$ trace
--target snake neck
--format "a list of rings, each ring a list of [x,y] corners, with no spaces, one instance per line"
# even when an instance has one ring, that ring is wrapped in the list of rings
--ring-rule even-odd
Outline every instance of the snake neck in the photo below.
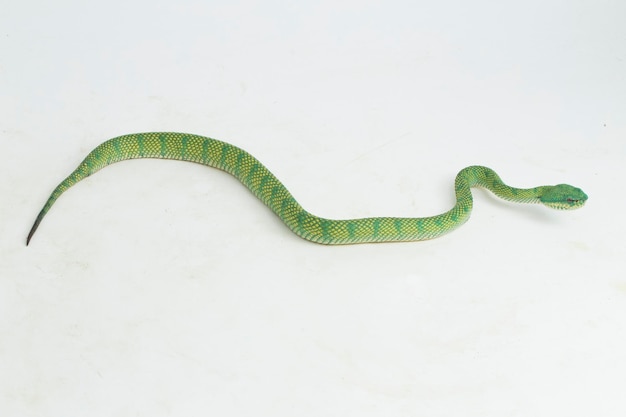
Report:
[[[540,197],[546,187],[544,186],[529,188],[517,188],[506,185],[492,169],[482,166],[470,166],[460,171],[457,176],[455,181],[455,185],[458,200],[462,197],[471,199],[471,193],[467,193],[466,189],[472,187],[481,187],[489,190],[502,199],[518,203],[529,203],[533,204],[540,203]]]

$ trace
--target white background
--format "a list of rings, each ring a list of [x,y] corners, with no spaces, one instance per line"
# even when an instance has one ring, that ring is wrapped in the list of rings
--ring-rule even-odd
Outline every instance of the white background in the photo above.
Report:
[[[90,1],[4,1],[0,16],[0,416],[603,416],[626,416],[626,268],[624,234],[626,135],[626,3],[622,1],[332,1],[310,2],[246,1]],[[52,189],[100,142],[120,134],[161,130],[190,132],[225,140],[248,150],[270,168],[309,211],[332,219],[382,215],[419,216],[438,214],[453,206],[453,178],[464,165],[481,164],[495,168],[506,182],[521,187],[568,182],[589,193],[588,205],[574,213],[510,204],[477,189],[473,217],[453,234],[428,242],[325,247],[299,239],[232,177],[201,165],[157,160],[130,161],[111,166],[67,191],[50,211],[28,248],[23,244],[30,226]]]

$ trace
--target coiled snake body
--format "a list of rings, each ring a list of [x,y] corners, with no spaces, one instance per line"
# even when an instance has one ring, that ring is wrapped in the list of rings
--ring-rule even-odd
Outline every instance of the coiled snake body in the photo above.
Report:
[[[56,187],[40,212],[27,238],[28,244],[43,218],[60,195],[76,183],[112,163],[135,158],[154,158],[184,160],[217,168],[232,174],[247,187],[281,219],[298,236],[311,241],[324,244],[349,244],[373,242],[414,241],[436,238],[457,228],[469,218],[472,208],[472,196],[470,188],[476,186],[487,188],[500,198],[521,203],[541,203],[554,209],[574,209],[584,205],[587,195],[580,189],[564,184],[523,189],[506,186],[492,169],[481,166],[471,166],[459,171],[455,181],[456,204],[449,211],[435,216],[416,218],[380,217],[340,220],[324,219],[306,211],[279,180],[262,164],[248,152],[228,143],[197,135],[166,132],[153,132],[120,136],[109,140],[96,147],[72,173]]]

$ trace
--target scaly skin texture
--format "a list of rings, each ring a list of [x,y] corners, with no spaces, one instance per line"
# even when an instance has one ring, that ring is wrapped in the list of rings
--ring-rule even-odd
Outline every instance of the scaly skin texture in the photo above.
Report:
[[[515,188],[505,185],[494,171],[486,167],[472,166],[465,168],[458,173],[455,182],[456,204],[447,212],[434,216],[418,218],[380,217],[342,220],[325,219],[311,214],[301,207],[289,191],[268,169],[249,153],[233,145],[210,138],[189,134],[165,132],[156,132],[125,135],[108,140],[94,149],[85,159],[52,193],[39,214],[27,238],[28,244],[43,218],[61,194],[78,182],[110,164],[128,159],[145,158],[175,159],[198,163],[223,170],[233,175],[247,187],[281,219],[298,236],[317,243],[333,245],[374,242],[417,241],[435,238],[453,230],[468,220],[472,209],[472,196],[470,188],[476,186],[487,188],[502,199],[523,203],[542,203],[555,209],[574,209],[582,206],[587,199],[586,194],[577,188],[564,184],[523,189]]]

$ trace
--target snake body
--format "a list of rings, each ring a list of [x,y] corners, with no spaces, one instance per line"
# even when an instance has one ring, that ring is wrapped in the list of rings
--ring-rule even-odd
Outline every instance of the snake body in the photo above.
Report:
[[[583,206],[588,196],[580,189],[564,184],[523,189],[506,186],[492,169],[481,166],[470,166],[460,171],[455,180],[456,204],[449,211],[435,216],[416,218],[382,217],[336,220],[319,217],[307,212],[280,181],[260,162],[246,151],[228,143],[198,135],[167,132],[154,132],[120,136],[104,142],[93,150],[73,172],[55,188],[37,217],[27,238],[27,246],[44,217],[61,194],[78,182],[110,164],[128,159],[145,158],[173,159],[194,162],[223,170],[233,175],[248,188],[281,219],[298,236],[314,242],[332,245],[374,242],[417,241],[436,238],[455,229],[467,221],[471,213],[473,202],[470,187],[477,186],[486,188],[502,199],[523,203],[541,203],[554,209],[573,209]]]

